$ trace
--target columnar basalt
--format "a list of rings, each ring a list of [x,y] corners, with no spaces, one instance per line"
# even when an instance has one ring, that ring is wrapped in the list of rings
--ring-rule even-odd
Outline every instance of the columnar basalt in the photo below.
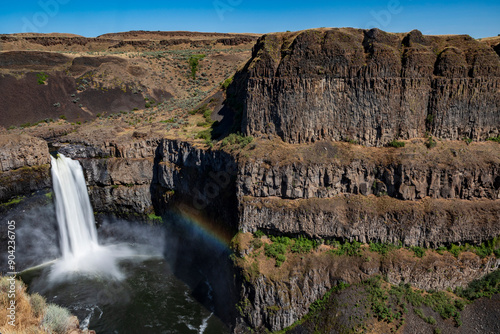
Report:
[[[500,133],[500,59],[492,48],[467,36],[425,36],[415,30],[407,34],[391,34],[379,30],[333,29],[317,29],[291,33],[268,34],[260,38],[254,48],[252,58],[243,70],[235,76],[235,81],[247,87],[243,112],[243,132],[252,135],[262,133],[279,135],[284,141],[292,143],[313,142],[320,139],[355,141],[367,146],[381,146],[395,139],[423,137],[427,132],[439,138],[457,140],[467,137],[476,140],[484,140]]]

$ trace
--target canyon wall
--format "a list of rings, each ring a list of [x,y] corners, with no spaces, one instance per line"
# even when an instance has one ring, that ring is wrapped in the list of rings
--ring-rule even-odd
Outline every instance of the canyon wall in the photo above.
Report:
[[[44,140],[24,135],[0,135],[0,202],[5,202],[14,197],[18,196],[27,195],[37,190],[51,186],[50,173],[50,158],[47,144]]]
[[[500,59],[492,48],[466,35],[456,36],[425,36],[416,30],[406,34],[391,34],[377,29],[367,30],[343,28],[339,29],[317,29],[298,32],[267,34],[260,38],[254,47],[252,58],[242,70],[235,75],[235,82],[245,87],[242,132],[251,135],[261,133],[278,135],[285,141],[291,143],[313,142],[320,139],[354,141],[369,146],[382,146],[393,140],[423,137],[427,132],[438,138],[459,140],[465,137],[477,140],[483,140],[500,135]]]

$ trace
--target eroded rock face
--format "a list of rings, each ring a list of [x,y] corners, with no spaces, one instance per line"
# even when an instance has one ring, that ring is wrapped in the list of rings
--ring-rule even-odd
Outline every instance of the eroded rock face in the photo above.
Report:
[[[23,167],[31,167],[50,163],[50,157],[47,143],[43,140],[25,135],[2,135],[0,138],[0,171],[3,172],[16,169]]]
[[[307,257],[301,260],[296,260],[284,268],[280,268],[278,276],[266,275],[260,275],[249,281],[243,279],[242,284],[240,307],[248,324],[264,334],[265,330],[277,331],[289,326],[309,312],[309,305],[322,297],[330,289],[341,282],[353,284],[367,279],[374,274],[385,275],[391,284],[408,283],[420,289],[427,290],[434,289],[443,290],[449,287],[465,286],[473,280],[479,278],[492,271],[498,269],[500,260],[492,257],[481,259],[476,255],[471,253],[463,253],[457,258],[449,254],[440,255],[435,253],[429,254],[421,259],[413,257],[406,250],[401,250],[386,257],[382,257],[375,253],[370,252],[370,258],[337,256],[326,254]]]
[[[239,176],[239,195],[259,197],[275,196],[289,199],[304,198],[328,198],[347,193],[367,195],[373,194],[377,195],[384,194],[403,200],[418,200],[426,197],[452,199],[474,199],[479,198],[498,199],[500,195],[500,170],[498,165],[486,165],[482,167],[455,167],[448,165],[432,166],[426,165],[420,166],[413,164],[410,160],[403,163],[392,163],[388,165],[373,164],[357,160],[347,165],[337,164],[316,164],[310,165],[298,164],[279,166],[269,166],[262,162],[244,164],[240,169]]]
[[[252,135],[262,133],[279,135],[285,142],[296,143],[311,142],[325,138],[336,140],[355,141],[367,146],[381,146],[397,138],[406,139],[425,136],[426,131],[439,138],[457,140],[466,137],[481,141],[498,134],[500,130],[500,59],[492,48],[465,35],[444,37],[424,36],[417,30],[405,35],[386,33],[377,29],[368,30],[344,29],[319,29],[293,33],[268,34],[260,38],[253,50],[253,56],[245,68],[235,76],[235,82],[245,86],[246,93],[243,111],[243,132]]]
[[[389,243],[401,242],[407,246],[437,247],[445,244],[466,242],[479,243],[500,236],[500,222],[499,200],[492,201],[434,200],[430,199],[412,202],[398,200],[387,197],[378,198],[374,196],[350,196],[346,195],[328,199],[286,200],[275,198],[263,198],[245,197],[240,205],[239,230],[253,232],[259,229],[292,235],[305,234],[315,238],[339,238],[363,242],[378,241]]]

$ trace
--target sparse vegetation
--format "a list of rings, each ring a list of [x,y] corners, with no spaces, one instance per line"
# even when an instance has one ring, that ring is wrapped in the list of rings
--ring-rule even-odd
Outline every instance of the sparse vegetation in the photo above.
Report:
[[[411,247],[411,249],[417,257],[422,258],[425,254],[425,249],[421,247],[417,246],[413,246],[415,247]]]
[[[65,333],[68,329],[70,325],[70,321],[71,315],[68,310],[61,307],[53,304],[49,304],[44,314],[42,323],[43,327],[48,329],[53,332],[60,334]]]
[[[191,56],[188,61],[191,71],[191,78],[194,80],[196,77],[196,73],[198,69],[199,65],[199,61],[204,58],[205,58],[206,55],[204,54],[199,54],[195,55],[191,55]]]
[[[351,242],[350,242],[346,240],[343,244],[342,244],[338,242],[333,242],[334,249],[330,251],[333,255],[337,255],[339,256],[343,255],[352,256],[359,256],[361,252],[361,243],[355,240]]]
[[[246,147],[249,144],[253,141],[253,137],[251,136],[245,136],[238,132],[239,133],[232,133],[221,141],[221,147],[223,147],[233,145],[238,145],[242,148]]]
[[[486,140],[490,141],[493,141],[499,143],[500,143],[500,135],[496,137],[490,137]]]
[[[485,297],[489,298],[495,294],[500,293],[500,270],[497,270],[487,275],[481,279],[472,281],[465,289],[459,287],[455,291],[456,294],[461,297],[472,301],[479,298]],[[457,305],[457,307],[463,309],[464,305]]]
[[[24,283],[18,280],[12,281],[5,277],[0,277],[0,295],[6,298],[0,298],[0,316],[6,325],[8,302],[9,304],[11,299],[7,298],[8,292],[11,288],[11,284],[15,284],[15,300],[16,310],[15,331],[6,331],[6,333],[27,333],[40,334],[44,333],[57,334],[61,334],[65,333],[70,329],[71,323],[71,315],[69,311],[56,305],[47,303],[44,297],[36,293],[29,295],[26,291],[26,287]],[[3,332],[6,327],[0,326]]]
[[[48,74],[47,74],[44,72],[39,72],[41,73],[37,73],[37,81],[39,85],[43,85],[45,84],[47,79],[48,79]]]
[[[24,199],[24,196],[17,196],[4,203],[1,203],[0,206],[4,206],[5,207],[18,204]]]
[[[228,86],[232,83],[233,79],[233,77],[229,77],[231,78],[228,78],[221,83],[221,87],[223,90],[227,90]]]
[[[370,242],[369,245],[369,249],[370,251],[378,253],[382,255],[386,255],[389,252],[393,250],[399,249],[402,247],[401,243],[397,245],[392,244],[388,243],[377,243],[379,242],[374,243]]]
[[[390,147],[398,148],[405,147],[405,142],[394,140],[393,140],[387,144]]]
[[[161,223],[162,221],[162,217],[155,214],[156,213],[151,213],[148,215],[148,219],[153,222],[156,222]]]
[[[432,137],[433,136],[429,136],[425,142],[426,147],[429,149],[436,147],[437,143]]]

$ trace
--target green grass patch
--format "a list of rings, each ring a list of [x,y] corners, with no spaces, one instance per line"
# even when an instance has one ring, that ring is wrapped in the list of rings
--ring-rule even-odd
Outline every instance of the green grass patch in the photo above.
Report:
[[[154,213],[150,213],[148,216],[148,218],[149,220],[154,222],[161,223],[162,221],[162,217],[160,216],[158,216]]]

